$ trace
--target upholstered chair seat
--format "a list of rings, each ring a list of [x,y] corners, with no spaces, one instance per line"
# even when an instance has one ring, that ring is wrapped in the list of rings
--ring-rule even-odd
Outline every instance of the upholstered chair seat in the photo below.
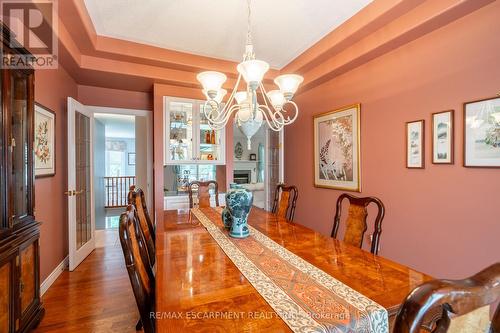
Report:
[[[497,263],[464,280],[435,280],[424,283],[413,290],[407,297],[397,314],[394,326],[393,333],[413,333],[422,332],[422,327],[430,327],[430,332],[437,333],[500,333],[500,307],[498,303],[500,299],[500,263]],[[441,315],[437,316],[430,324],[425,322],[429,313],[436,310],[440,310]],[[490,318],[490,310],[492,305],[497,306],[491,321]]]

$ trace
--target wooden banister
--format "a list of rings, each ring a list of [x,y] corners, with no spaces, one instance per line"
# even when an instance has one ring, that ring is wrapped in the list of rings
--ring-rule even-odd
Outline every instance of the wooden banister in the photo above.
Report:
[[[105,207],[108,208],[113,208],[126,207],[128,203],[128,193],[130,186],[135,185],[135,176],[114,176],[112,177],[104,177],[104,183],[106,196]]]

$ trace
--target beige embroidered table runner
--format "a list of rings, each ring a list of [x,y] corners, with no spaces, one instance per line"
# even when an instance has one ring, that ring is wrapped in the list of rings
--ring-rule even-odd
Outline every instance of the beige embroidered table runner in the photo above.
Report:
[[[295,332],[354,332],[359,333],[368,332],[385,333],[389,332],[388,323],[388,314],[385,308],[374,302],[278,244],[262,233],[249,225],[250,236],[244,239],[236,239],[229,236],[221,221],[221,209],[207,208],[193,208],[192,212],[245,277],[289,327]]]

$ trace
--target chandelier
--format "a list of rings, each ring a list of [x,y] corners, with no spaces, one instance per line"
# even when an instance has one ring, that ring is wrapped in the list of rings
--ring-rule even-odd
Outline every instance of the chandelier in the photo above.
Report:
[[[238,77],[235,85],[226,103],[221,103],[227,92],[222,86],[227,79],[225,74],[214,71],[206,71],[198,74],[197,78],[203,87],[203,92],[207,99],[204,106],[203,111],[210,127],[215,130],[224,128],[234,113],[234,120],[247,139],[249,151],[251,148],[251,138],[258,131],[264,120],[267,122],[269,128],[274,131],[279,131],[286,125],[293,123],[298,115],[298,107],[291,99],[303,81],[303,77],[295,74],[278,75],[273,81],[280,89],[266,91],[262,81],[270,65],[264,61],[256,59],[253,49],[251,30],[251,7],[250,0],[247,0],[248,9],[247,36],[245,51],[242,62],[237,65]],[[239,90],[242,77],[247,86]]]

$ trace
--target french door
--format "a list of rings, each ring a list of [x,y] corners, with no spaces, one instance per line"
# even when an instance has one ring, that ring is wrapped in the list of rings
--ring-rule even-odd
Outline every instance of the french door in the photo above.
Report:
[[[72,272],[95,248],[95,228],[93,174],[93,133],[94,119],[92,111],[72,98],[68,98],[68,136],[68,188],[65,193],[68,199],[68,219],[69,241],[69,268]]]
[[[284,130],[277,132],[268,128],[266,136],[266,154],[265,182],[266,210],[271,211],[273,207],[275,192],[277,184],[284,182]]]

